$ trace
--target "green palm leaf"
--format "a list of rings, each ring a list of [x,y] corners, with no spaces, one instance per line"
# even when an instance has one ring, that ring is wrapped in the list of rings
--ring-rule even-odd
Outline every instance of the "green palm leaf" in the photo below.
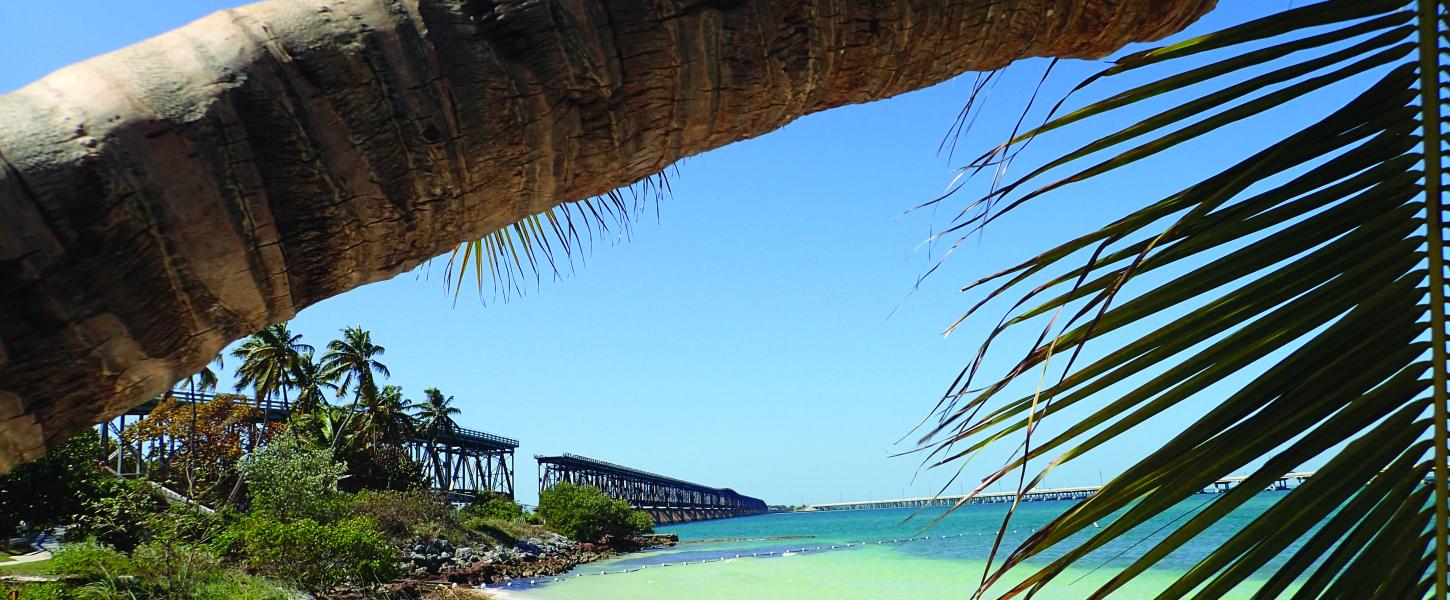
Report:
[[[971,200],[945,232],[967,236],[1035,198],[1069,192],[1076,185],[1167,152],[1188,152],[1212,131],[1276,118],[1299,97],[1328,94],[1349,98],[1328,116],[1263,146],[1245,148],[1243,159],[1107,225],[967,287],[990,286],[962,321],[997,299],[1017,298],[940,402],[920,444],[933,467],[967,460],[985,447],[1009,440],[1018,445],[1010,460],[983,479],[977,492],[1016,472],[1029,490],[1051,470],[1140,428],[1166,411],[1189,403],[1206,408],[1198,420],[1010,551],[994,549],[978,593],[1037,594],[1072,566],[1225,477],[1247,469],[1247,480],[1157,536],[1092,595],[1106,597],[1193,539],[1286,473],[1316,459],[1324,462],[1316,473],[1163,589],[1162,597],[1220,597],[1254,576],[1260,597],[1446,597],[1447,495],[1445,314],[1441,177],[1442,54],[1447,30],[1440,2],[1331,0],[1285,11],[1211,34],[1124,57],[1074,90],[1111,83],[1117,75],[1155,67],[1168,74],[1063,115],[980,156],[964,169],[968,175],[1003,167],[1037,136],[1070,131],[1108,114],[1147,113]],[[983,381],[985,358],[996,353],[1004,332],[1046,320],[1048,325],[1005,374]],[[1071,408],[1089,413],[1046,439],[1033,437],[1041,422]],[[1115,343],[1099,357],[1084,359],[1083,346],[1096,339]],[[1130,288],[1127,282],[1164,268],[1176,275]],[[1206,52],[1216,53],[1210,63],[1186,69],[1179,60]],[[1021,379],[1041,382],[1031,394],[1012,393]]]
[[[478,239],[466,241],[454,248],[447,259],[444,276],[445,282],[453,289],[456,303],[471,270],[477,291],[483,297],[486,279],[494,297],[505,299],[524,292],[527,281],[532,278],[536,286],[545,272],[557,279],[563,275],[563,270],[572,270],[575,259],[582,261],[593,247],[596,235],[602,238],[616,232],[619,237],[628,238],[632,225],[650,202],[657,204],[669,191],[669,182],[666,172],[662,171],[626,187],[611,191],[602,196],[564,204],[542,213],[525,216],[512,225],[498,229]]]

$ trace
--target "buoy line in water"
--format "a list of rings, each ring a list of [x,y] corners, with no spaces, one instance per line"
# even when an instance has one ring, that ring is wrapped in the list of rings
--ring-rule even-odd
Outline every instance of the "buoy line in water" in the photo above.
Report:
[[[782,556],[810,552],[827,551],[862,546],[946,539],[966,537],[967,533],[877,540],[873,542],[866,541],[840,544],[824,545],[766,552],[740,553],[733,556],[723,556],[711,559],[704,559],[693,561],[669,562],[610,571],[604,570],[593,572],[539,578],[519,579],[506,578],[503,584],[491,587],[483,585],[484,589],[506,589],[516,584],[532,586],[588,576],[599,576],[631,573],[653,568],[704,564],[744,558],[774,556]],[[977,536],[984,535],[978,531]]]

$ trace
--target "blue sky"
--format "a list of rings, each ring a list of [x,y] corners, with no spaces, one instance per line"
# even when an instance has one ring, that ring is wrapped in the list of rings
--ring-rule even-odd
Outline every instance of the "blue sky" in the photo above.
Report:
[[[895,443],[927,412],[1001,312],[991,309],[945,340],[938,334],[977,298],[956,288],[1046,247],[1046,242],[1086,231],[1185,183],[1189,173],[1243,156],[1240,137],[1295,124],[1293,116],[1260,132],[1226,129],[1203,146],[1027,206],[967,243],[913,294],[916,275],[932,260],[922,240],[953,211],[905,213],[906,209],[943,191],[964,155],[998,144],[1032,91],[1045,63],[1030,61],[1011,68],[990,93],[986,110],[952,161],[936,149],[968,94],[973,75],[886,101],[810,115],[776,132],[685,160],[672,179],[673,195],[635,227],[632,241],[598,246],[574,275],[530,289],[525,297],[482,305],[469,289],[456,307],[441,278],[443,263],[357,290],[302,311],[291,326],[320,348],[345,325],[363,324],[387,350],[385,361],[410,398],[432,385],[457,398],[464,425],[520,439],[518,485],[522,501],[535,499],[534,454],[578,453],[787,503],[930,494],[940,486],[943,473],[916,474],[917,459],[889,457],[912,446]],[[134,2],[89,0],[60,3],[0,2],[0,92],[15,89],[59,67],[169,30],[232,2],[187,0]],[[1048,477],[1048,485],[1093,484],[1115,473],[1203,408],[1197,404],[1168,415],[1144,431],[1083,458]],[[1042,92],[1050,101],[1103,63],[1079,61],[1061,64]],[[1190,29],[1199,33],[1282,6],[1232,3]],[[1073,138],[1045,139],[1035,150],[1062,152]],[[968,472],[979,474],[1002,459],[989,451]],[[1302,119],[1324,108],[1306,103]],[[1006,352],[987,368],[1004,369]]]

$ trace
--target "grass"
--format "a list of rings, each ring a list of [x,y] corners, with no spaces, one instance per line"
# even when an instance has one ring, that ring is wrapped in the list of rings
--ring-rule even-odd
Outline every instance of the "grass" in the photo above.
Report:
[[[51,559],[18,563],[0,563],[0,575],[48,575],[51,563]]]
[[[526,523],[520,520],[486,519],[467,519],[463,524],[463,527],[476,533],[495,545],[512,546],[518,539],[533,537],[541,537],[550,531],[545,527]]]

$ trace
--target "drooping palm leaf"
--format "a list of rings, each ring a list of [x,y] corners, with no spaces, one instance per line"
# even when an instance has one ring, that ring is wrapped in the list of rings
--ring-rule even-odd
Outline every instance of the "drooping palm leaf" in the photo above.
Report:
[[[656,206],[669,191],[669,180],[665,172],[661,171],[636,183],[593,198],[565,204],[539,214],[527,216],[512,225],[459,245],[450,253],[443,278],[454,291],[456,302],[471,269],[477,293],[483,296],[486,278],[495,297],[508,298],[525,290],[524,283],[532,277],[536,285],[546,270],[556,278],[562,275],[561,267],[572,270],[575,259],[580,260],[592,249],[596,235],[603,237],[617,231],[618,237],[627,238],[631,233],[631,225],[652,201]]]
[[[921,445],[934,466],[965,460],[989,444],[1016,443],[1013,457],[983,480],[977,492],[1016,472],[1022,491],[1036,486],[1050,470],[1132,432],[1170,409],[1187,404],[1202,407],[1202,417],[1016,547],[985,573],[978,595],[1003,588],[1008,596],[1037,593],[1067,568],[1223,478],[1248,468],[1247,480],[1164,531],[1094,593],[1105,597],[1193,539],[1274,481],[1311,460],[1324,460],[1316,474],[1211,552],[1162,592],[1162,597],[1219,597],[1251,576],[1264,577],[1258,597],[1446,597],[1446,368],[1440,125],[1443,97],[1441,56],[1446,28],[1439,1],[1331,0],[1288,10],[1204,36],[1125,57],[1078,87],[1110,85],[1118,75],[1152,67],[1167,75],[1056,118],[971,162],[967,174],[1009,164],[1028,140],[1060,130],[1069,134],[1107,114],[1135,114],[1137,122],[1100,136],[968,203],[947,231],[967,235],[1040,196],[1071,193],[1075,185],[1164,153],[1189,152],[1213,131],[1279,118],[1306,94],[1343,100],[1328,116],[1260,147],[1245,146],[1241,160],[1163,198],[1143,198],[1144,208],[968,287],[992,285],[963,320],[997,297],[1018,297],[943,398]],[[984,361],[1005,331],[1049,319],[1038,339],[1006,373],[982,384]],[[1033,438],[1040,423],[1070,408],[1092,411],[1045,440]],[[1014,568],[1052,548],[1059,551],[1010,587],[994,587]],[[1174,274],[1131,292],[1126,283],[1158,269]],[[1042,381],[1031,394],[1008,396],[1019,378]],[[1080,351],[1091,341],[1110,345],[1101,357],[1087,359]],[[1178,67],[1183,58],[1213,51],[1202,66]]]

